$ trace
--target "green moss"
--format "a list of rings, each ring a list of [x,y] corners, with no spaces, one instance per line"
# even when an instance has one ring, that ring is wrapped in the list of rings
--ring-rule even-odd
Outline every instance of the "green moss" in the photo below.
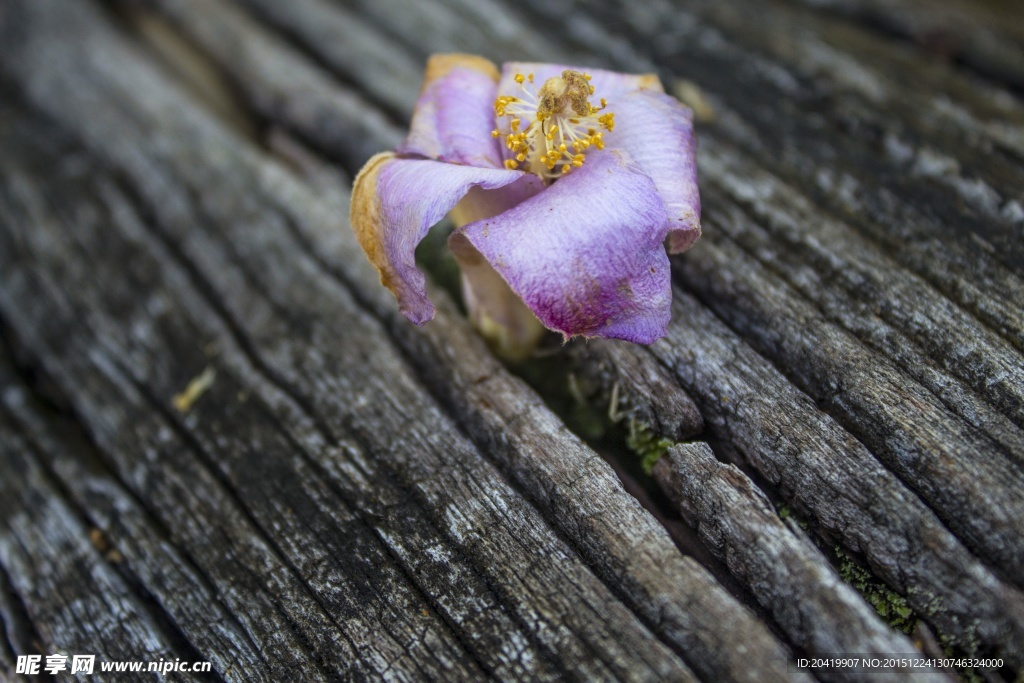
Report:
[[[574,432],[589,442],[595,442],[605,437],[609,428],[609,422],[600,410],[595,409],[587,402],[573,402],[570,407],[570,412],[565,418]]]
[[[835,552],[839,562],[839,572],[844,581],[853,586],[888,624],[902,633],[911,634],[917,626],[918,618],[904,597],[893,591],[875,578],[872,574],[838,546],[835,546]]]
[[[508,367],[516,374],[527,382],[544,398],[545,402],[566,424],[576,434],[586,441],[592,443],[604,439],[612,425],[599,402],[592,395],[592,388],[583,384],[572,371],[566,357],[562,352],[531,358],[525,362]]]
[[[658,436],[648,426],[631,419],[629,425],[629,431],[626,437],[626,446],[641,458],[641,466],[645,474],[650,475],[654,465],[667,451],[673,445],[672,441]]]

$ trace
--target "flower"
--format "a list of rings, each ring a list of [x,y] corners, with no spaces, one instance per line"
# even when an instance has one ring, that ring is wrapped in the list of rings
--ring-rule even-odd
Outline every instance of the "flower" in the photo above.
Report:
[[[430,57],[408,137],[395,152],[380,153],[369,160],[354,182],[350,221],[361,245],[408,319],[420,325],[434,317],[423,276],[415,266],[414,251],[431,227],[450,212],[457,227],[448,242],[462,270],[463,289],[470,314],[479,329],[506,352],[530,346],[546,327],[565,336],[608,337],[648,344],[663,335],[670,317],[671,289],[668,253],[687,250],[700,235],[700,204],[696,180],[695,143],[691,110],[665,94],[657,75],[636,75],[550,64],[507,63],[500,72],[490,61],[472,55],[450,54]]]

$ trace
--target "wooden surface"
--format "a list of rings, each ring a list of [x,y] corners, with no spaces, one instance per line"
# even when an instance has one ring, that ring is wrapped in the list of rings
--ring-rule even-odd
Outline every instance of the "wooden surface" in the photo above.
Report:
[[[15,680],[18,655],[95,654],[98,661],[210,661],[212,681],[421,680],[903,680],[910,674],[800,670],[797,658],[855,654],[1002,657],[998,671],[955,666],[913,674],[913,680],[1020,680],[1024,666],[1024,15],[1012,2],[774,0],[655,2],[438,0],[0,0],[0,631],[0,678]],[[442,238],[422,249],[438,318],[421,329],[406,322],[357,246],[347,224],[349,181],[367,157],[402,140],[427,54],[449,51],[657,73],[697,113],[704,238],[673,263],[674,305],[669,334],[648,348],[603,340],[550,345],[520,367],[504,367],[474,333],[460,310]],[[96,673],[81,680],[126,680],[125,675]]]

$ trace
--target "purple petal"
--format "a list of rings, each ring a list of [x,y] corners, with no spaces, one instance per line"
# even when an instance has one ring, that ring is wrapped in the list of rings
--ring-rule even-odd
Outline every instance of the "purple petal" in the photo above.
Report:
[[[480,57],[460,54],[433,55],[428,61],[423,86],[414,111],[409,135],[396,151],[404,155],[415,155],[458,164],[495,168],[502,167],[503,159],[498,141],[490,135],[495,126],[494,103],[496,96],[497,69],[494,64]]]
[[[663,244],[666,217],[652,180],[625,162],[621,154],[607,152],[591,154],[583,167],[562,178],[540,194],[495,217],[464,226],[453,235],[452,242],[465,238],[478,250],[547,327],[568,336],[577,335],[611,337],[647,344],[663,335],[670,316],[671,293],[668,260]]]
[[[652,91],[632,91],[609,103],[608,110],[615,113],[615,129],[604,137],[609,148],[623,150],[636,165],[652,179],[664,204],[669,228],[668,245],[670,253],[679,253],[693,244],[700,235],[700,220],[701,208],[697,182],[696,149],[692,112],[672,97]]]
[[[469,315],[475,327],[501,357],[516,361],[523,360],[533,349],[545,330],[534,314],[512,290],[504,280],[465,237],[456,233],[449,239],[449,245],[459,264],[462,276],[463,299]],[[478,187],[473,187],[450,213],[450,217],[457,227],[498,215],[530,198],[545,187],[539,182],[535,184],[519,183],[492,190],[485,190]]]
[[[415,264],[415,249],[431,227],[443,218],[471,188],[494,189],[520,183],[538,192],[541,182],[534,176],[518,171],[463,166],[423,159],[401,159],[390,153],[382,153],[370,159],[357,177],[354,185],[351,206],[351,222],[358,241],[381,276],[381,282],[397,297],[402,314],[416,324],[422,324],[433,318],[434,308],[427,298],[424,277]]]
[[[534,87],[539,90],[547,79],[561,75],[562,71],[567,69],[586,73],[592,77],[590,82],[594,89],[594,104],[603,97],[611,101],[623,93],[638,89],[648,89],[663,93],[664,89],[656,74],[628,74],[598,69],[593,69],[569,65],[517,62],[504,63],[497,89],[498,95],[516,95],[519,91],[519,86],[514,80],[515,74],[534,75]]]

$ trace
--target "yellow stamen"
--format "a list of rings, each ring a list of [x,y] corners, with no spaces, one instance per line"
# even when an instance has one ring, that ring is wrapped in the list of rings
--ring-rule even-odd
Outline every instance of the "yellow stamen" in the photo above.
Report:
[[[604,149],[603,130],[611,131],[615,125],[612,113],[597,114],[606,108],[608,102],[602,97],[599,108],[594,106],[589,101],[595,90],[589,74],[565,69],[560,75],[546,80],[537,91],[533,89],[534,74],[514,73],[513,78],[519,89],[518,96],[503,95],[496,98],[494,106],[498,118],[509,117],[508,124],[491,133],[493,137],[504,138],[504,145],[509,153],[504,167],[511,169],[521,169],[534,173],[548,182],[584,165],[588,149]]]

